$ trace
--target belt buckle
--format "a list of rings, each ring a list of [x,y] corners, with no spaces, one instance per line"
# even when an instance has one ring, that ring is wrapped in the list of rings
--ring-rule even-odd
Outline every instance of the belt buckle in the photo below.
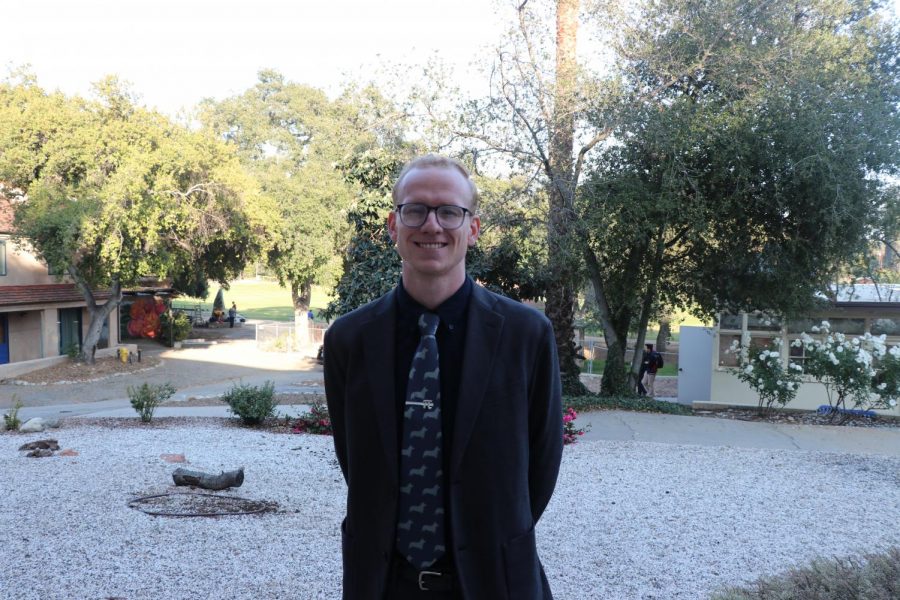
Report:
[[[426,571],[421,571],[418,575],[418,583],[420,591],[432,591],[428,586],[427,588],[427,583],[424,579],[425,576],[430,576],[439,577],[443,576],[441,572]]]

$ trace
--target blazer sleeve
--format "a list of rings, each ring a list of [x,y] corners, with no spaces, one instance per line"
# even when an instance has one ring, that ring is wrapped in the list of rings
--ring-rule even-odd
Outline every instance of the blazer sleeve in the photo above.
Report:
[[[345,415],[346,395],[346,367],[347,357],[342,350],[335,327],[331,326],[326,332],[324,340],[324,382],[327,404],[332,427],[335,450],[338,461],[346,482],[348,473],[347,462],[347,441]]]
[[[532,375],[529,403],[529,434],[530,438],[529,459],[529,488],[533,521],[537,523],[550,500],[557,480],[563,449],[562,400],[560,374],[555,339],[551,325],[548,321],[544,321]]]

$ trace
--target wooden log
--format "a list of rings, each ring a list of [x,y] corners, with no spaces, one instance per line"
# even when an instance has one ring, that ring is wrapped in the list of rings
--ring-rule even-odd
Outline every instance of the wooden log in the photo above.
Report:
[[[222,472],[218,475],[181,468],[176,469],[173,473],[173,479],[176,486],[193,486],[211,490],[222,490],[231,487],[240,487],[244,479],[244,469],[242,467],[237,470]]]

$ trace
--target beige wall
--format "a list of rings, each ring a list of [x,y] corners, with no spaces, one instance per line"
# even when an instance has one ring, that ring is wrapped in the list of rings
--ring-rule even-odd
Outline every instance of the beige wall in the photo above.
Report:
[[[10,363],[59,356],[59,329],[57,308],[40,308],[32,306],[5,313],[8,319],[9,333]],[[109,317],[109,348],[117,346],[119,338],[119,329],[118,308]],[[86,309],[82,309],[82,334],[86,335],[89,318]],[[72,304],[60,305],[60,308],[71,308]]]
[[[6,240],[7,275],[0,277],[0,286],[7,285],[32,285],[57,283],[60,281],[54,276],[50,276],[46,265],[40,261],[25,248],[21,248],[6,235],[0,235],[0,240]]]
[[[10,363],[39,358],[43,358],[41,345],[42,341],[41,327],[42,317],[41,311],[30,311],[7,313],[9,332]]]

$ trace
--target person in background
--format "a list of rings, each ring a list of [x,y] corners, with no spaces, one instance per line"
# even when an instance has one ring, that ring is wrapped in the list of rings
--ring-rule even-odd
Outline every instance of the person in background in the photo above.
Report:
[[[233,328],[237,315],[237,310],[236,305],[234,301],[228,311],[228,320],[231,328]]]
[[[655,396],[655,391],[654,387],[656,375],[659,368],[663,367],[663,360],[661,354],[655,351],[653,343],[647,343],[642,364],[642,368],[645,372],[645,382],[643,386],[646,388],[646,393],[651,397]]]

